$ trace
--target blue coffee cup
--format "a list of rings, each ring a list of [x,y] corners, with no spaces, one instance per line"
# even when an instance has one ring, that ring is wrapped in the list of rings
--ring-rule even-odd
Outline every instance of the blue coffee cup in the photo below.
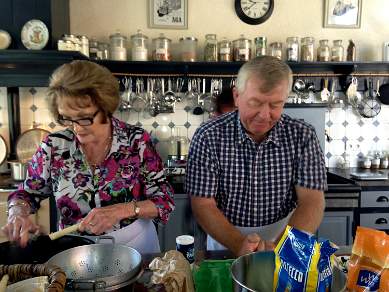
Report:
[[[177,237],[176,238],[176,250],[181,252],[184,256],[189,262],[189,263],[193,263],[194,261],[194,237],[189,235],[182,235]]]

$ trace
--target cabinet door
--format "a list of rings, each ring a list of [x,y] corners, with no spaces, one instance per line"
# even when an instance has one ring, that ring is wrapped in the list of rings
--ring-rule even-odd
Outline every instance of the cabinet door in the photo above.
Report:
[[[176,249],[175,238],[180,235],[188,234],[194,236],[193,219],[191,208],[190,205],[190,200],[186,194],[175,194],[174,197],[175,205],[175,209],[170,216],[169,220],[167,225],[158,225],[158,234],[160,246],[162,252]]]
[[[340,246],[345,245],[350,245],[352,242],[352,233],[353,215],[353,211],[342,211],[340,212],[325,212],[324,217],[320,226],[317,232],[317,236],[328,239],[336,244]]]

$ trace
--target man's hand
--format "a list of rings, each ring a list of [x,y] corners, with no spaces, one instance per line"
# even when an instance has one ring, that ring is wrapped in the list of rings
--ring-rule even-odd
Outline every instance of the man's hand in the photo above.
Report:
[[[251,233],[246,236],[241,246],[241,248],[238,254],[238,256],[239,256],[253,252],[260,251],[265,251],[274,250],[275,246],[274,242],[268,241],[264,241],[266,240],[261,239],[259,235],[255,233]]]

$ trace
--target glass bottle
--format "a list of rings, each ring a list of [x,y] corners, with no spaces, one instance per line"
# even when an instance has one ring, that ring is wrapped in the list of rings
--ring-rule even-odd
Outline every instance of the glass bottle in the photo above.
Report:
[[[330,61],[330,48],[328,44],[328,40],[326,39],[321,39],[323,40],[319,40],[319,44],[320,44],[317,50],[317,60],[321,62],[326,62]]]
[[[274,42],[269,45],[270,50],[270,56],[276,57],[277,58],[281,60],[282,60],[282,43],[280,42]]]
[[[233,41],[234,59],[234,61],[247,61],[251,59],[251,40],[245,38],[243,34],[241,34],[239,39]]]
[[[197,38],[193,37],[183,37],[179,39],[180,45],[181,57],[181,61],[188,62],[195,62],[197,59]]]
[[[113,60],[126,61],[127,59],[127,47],[126,49],[127,42],[127,38],[128,37],[122,36],[118,30],[115,34],[110,35],[110,59]]]
[[[204,61],[210,62],[214,62],[218,60],[217,40],[216,35],[217,34],[206,34],[205,36],[204,55]]]
[[[312,62],[314,61],[314,38],[312,37],[303,37],[301,41],[301,61],[305,61]]]
[[[219,61],[226,61],[224,62],[232,61],[232,45],[230,41],[228,39],[224,38],[219,42],[218,57]]]
[[[131,57],[133,61],[147,61],[148,59],[148,46],[147,44],[148,38],[146,35],[142,34],[140,30],[138,30],[137,33],[131,36]]]
[[[299,60],[299,41],[298,37],[288,37],[286,41],[287,43],[286,53],[286,57],[287,61],[291,61],[296,62]]]
[[[257,37],[254,39],[255,47],[255,56],[257,57],[261,56],[265,56],[266,55],[267,45],[267,38],[265,37]]]
[[[331,61],[336,61],[340,62],[343,61],[344,51],[344,49],[342,45],[342,40],[334,40],[333,42],[333,46],[331,50]]]
[[[152,40],[152,45],[153,49],[152,54],[153,61],[170,61],[172,60],[171,53],[171,39],[166,38],[162,32],[159,37]]]
[[[182,136],[181,134],[180,127],[174,127],[172,130],[172,135],[168,140],[168,155],[169,159],[180,160],[186,160],[188,155],[189,148],[189,144],[190,144],[189,140],[186,136]]]
[[[101,42],[99,42],[98,45],[98,52],[97,54],[99,59],[104,60],[108,60],[109,58],[109,53],[110,49],[109,44]]]
[[[347,48],[347,55],[346,60],[349,61],[353,62],[356,61],[356,48],[355,43],[351,40],[349,40],[349,44]]]

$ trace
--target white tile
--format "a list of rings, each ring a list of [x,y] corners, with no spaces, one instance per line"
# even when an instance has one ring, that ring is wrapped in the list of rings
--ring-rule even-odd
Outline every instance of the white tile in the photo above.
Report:
[[[183,97],[182,97],[180,102],[176,102],[175,107],[176,110],[184,109],[188,104],[187,100]]]
[[[139,115],[139,122],[140,122],[145,125],[145,124],[150,125],[157,120],[156,119],[155,117],[151,117],[147,112],[140,112]]]
[[[345,143],[341,140],[334,139],[329,145],[329,152],[333,155],[342,155],[344,153],[345,147]]]
[[[167,125],[172,121],[172,117],[170,116],[173,114],[164,113],[160,113],[162,114],[158,114],[155,118],[156,122],[160,125]]]
[[[359,125],[355,124],[350,124],[345,127],[345,136],[349,139],[355,139],[359,138],[362,134],[361,131],[361,127]]]
[[[333,108],[331,112],[330,113],[330,120],[334,123],[343,123],[346,119],[345,111],[343,109],[339,108]]]
[[[329,136],[333,139],[341,139],[346,135],[346,131],[344,126],[341,124],[333,124],[329,129]]]
[[[176,112],[172,114],[171,113],[172,117],[171,119],[174,124],[179,125],[184,125],[188,120],[188,114],[185,110],[181,109],[178,109],[175,111]]]
[[[188,121],[191,125],[195,125],[197,126],[201,125],[204,121],[204,115],[198,115],[188,114]]]
[[[167,161],[168,153],[168,146],[169,146],[168,142],[162,142],[164,141],[160,142],[156,145],[156,149],[163,161],[165,162]]]
[[[160,126],[155,130],[155,134],[159,141],[166,141],[171,137],[172,133],[172,129],[169,127],[165,125],[161,126]]]
[[[188,137],[191,141],[194,134],[198,127],[190,126],[192,127],[188,128]]]
[[[34,117],[33,113],[30,109],[22,108],[20,110],[20,121],[22,126],[23,124],[24,128],[25,128],[29,126],[30,128],[32,125]]]
[[[355,111],[351,108],[346,110],[346,121],[350,124],[357,124],[359,121],[360,120],[360,116],[354,112]]]
[[[29,91],[30,88],[25,87],[21,87],[19,88],[20,104],[20,108],[29,108],[32,106],[33,102],[33,98],[30,92]]]
[[[40,109],[40,108],[34,113],[33,114],[33,119],[34,119],[36,123],[44,124],[47,125],[52,122],[55,122],[54,118],[52,117],[51,112],[47,109]]]
[[[47,90],[46,88],[36,88],[34,89],[38,91],[37,92],[33,97],[33,103],[39,108],[48,108]]]

